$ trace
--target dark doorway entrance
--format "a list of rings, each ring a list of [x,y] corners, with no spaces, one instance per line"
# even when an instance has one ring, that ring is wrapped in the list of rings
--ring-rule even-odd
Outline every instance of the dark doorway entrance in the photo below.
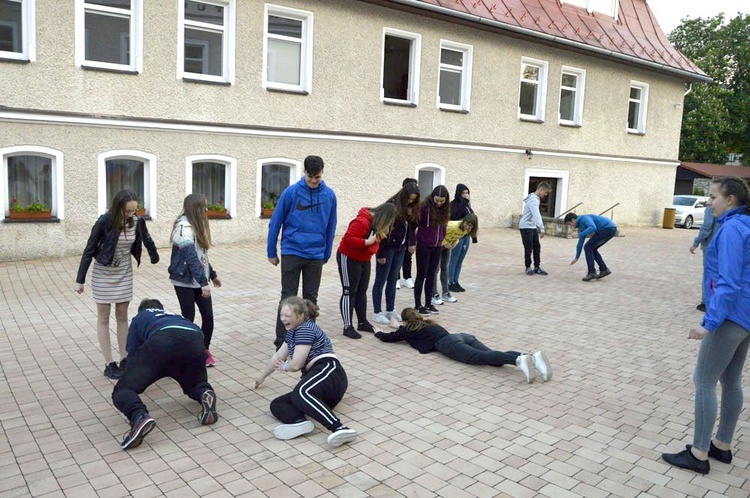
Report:
[[[529,180],[529,193],[534,192],[540,182],[545,181],[550,184],[552,190],[546,199],[541,200],[540,205],[540,214],[544,217],[548,217],[555,218],[555,210],[558,178],[530,177]]]

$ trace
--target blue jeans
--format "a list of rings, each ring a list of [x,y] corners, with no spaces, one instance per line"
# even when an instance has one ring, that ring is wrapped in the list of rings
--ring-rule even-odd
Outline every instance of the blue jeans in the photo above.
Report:
[[[598,249],[616,235],[616,228],[610,228],[601,231],[597,231],[584,246],[584,251],[589,274],[595,273],[594,260],[598,265],[601,272],[607,270],[606,264],[599,253]]]
[[[733,322],[726,320],[714,332],[705,336],[701,342],[693,378],[696,390],[695,399],[695,424],[693,446],[702,451],[708,451],[717,412],[716,383],[721,382],[722,388],[721,411],[716,439],[727,444],[731,443],[743,404],[742,373],[750,342],[750,331]]]
[[[471,243],[471,235],[466,235],[460,239],[455,247],[451,251],[451,255],[448,268],[448,280],[449,284],[458,284],[464,258],[465,258]]]
[[[435,346],[439,352],[452,359],[466,364],[500,366],[507,364],[515,365],[516,358],[522,354],[514,351],[503,352],[491,350],[472,335],[464,333],[458,333],[456,334],[449,334],[438,341]]]
[[[376,274],[372,289],[373,309],[375,314],[382,312],[382,297],[383,289],[385,286],[386,308],[387,311],[394,311],[396,290],[396,286],[406,250],[406,248],[384,247],[385,264],[381,264],[376,261]]]

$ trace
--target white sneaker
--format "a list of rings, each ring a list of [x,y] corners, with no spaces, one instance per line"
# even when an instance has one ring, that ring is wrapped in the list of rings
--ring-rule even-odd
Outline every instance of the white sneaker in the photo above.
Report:
[[[414,288],[414,282],[412,278],[407,278],[409,279],[402,280],[401,282],[404,287],[409,288]]]
[[[457,299],[453,297],[451,293],[449,291],[448,293],[444,293],[442,296],[442,299],[444,302],[453,303],[457,302]]]
[[[334,432],[328,436],[327,441],[330,446],[335,447],[339,446],[345,443],[352,441],[358,436],[356,431],[345,426],[342,426]]]
[[[552,369],[550,365],[544,352],[542,351],[538,351],[532,355],[534,367],[541,375],[544,382],[549,381],[552,377]]]
[[[526,354],[522,354],[517,358],[516,363],[517,368],[524,374],[528,383],[533,383],[536,377],[536,373],[532,361],[532,357]]]
[[[396,288],[397,290],[401,288],[401,284],[400,280],[397,280],[396,284]]]
[[[442,305],[443,303],[443,301],[438,294],[436,294],[432,296],[431,303],[434,305]]]
[[[402,322],[402,318],[399,314],[394,311],[385,311],[385,316],[390,319],[394,319],[399,322]]]
[[[278,439],[283,440],[289,440],[311,432],[314,430],[314,424],[308,420],[292,424],[283,424],[276,427],[273,432],[274,436]]]
[[[390,322],[389,318],[382,312],[378,312],[380,313],[373,314],[371,318],[372,322],[383,325],[388,325]]]

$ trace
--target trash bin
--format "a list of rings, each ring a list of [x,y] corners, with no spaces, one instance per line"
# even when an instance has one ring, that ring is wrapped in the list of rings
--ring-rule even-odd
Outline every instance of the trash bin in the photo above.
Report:
[[[673,229],[675,224],[676,208],[665,208],[664,211],[662,227],[665,229]]]

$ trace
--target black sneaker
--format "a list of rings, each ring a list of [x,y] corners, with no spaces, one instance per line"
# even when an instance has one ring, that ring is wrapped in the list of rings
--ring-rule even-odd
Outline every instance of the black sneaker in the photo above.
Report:
[[[375,332],[374,328],[372,324],[366,321],[364,322],[358,323],[357,330],[360,331],[366,332],[373,333]]]
[[[354,339],[360,339],[362,336],[355,330],[353,326],[352,327],[351,325],[344,328],[343,335],[349,338]]]
[[[582,280],[586,282],[589,281],[596,279],[597,277],[596,273],[590,273],[586,275]]]
[[[218,414],[216,410],[216,396],[214,391],[208,388],[201,396],[201,402],[202,410],[198,417],[202,425],[210,425],[214,423],[218,420]]]
[[[357,437],[357,432],[354,430],[342,425],[330,434],[327,439],[328,444],[333,447],[337,447],[345,443],[353,441]]]
[[[604,269],[606,270],[600,270],[600,271],[596,277],[598,279],[604,278],[612,273],[609,269]]]
[[[549,273],[539,267],[535,267],[537,268],[534,268],[533,273],[536,274],[545,276]]]
[[[704,303],[700,303],[700,304],[696,306],[696,308],[697,310],[705,313],[706,311],[706,307]]]
[[[459,292],[457,284],[453,283],[450,283],[449,286],[449,291],[452,292]]]
[[[530,268],[526,268],[525,271],[526,275],[532,276],[534,275],[534,271]]]
[[[423,316],[429,316],[430,314],[429,310],[425,307],[424,306],[420,306],[416,308],[416,309],[419,314]]]
[[[425,308],[431,314],[437,314],[441,313],[439,311],[434,305],[431,304]]]
[[[677,467],[694,471],[701,474],[708,474],[710,470],[710,465],[708,461],[701,461],[696,458],[689,449],[687,449],[681,452],[673,454],[662,454],[662,458],[668,463]]]
[[[118,367],[120,371],[124,373],[126,367],[127,359],[128,358],[124,358],[120,360],[119,367]]]
[[[710,448],[708,452],[709,457],[721,462],[728,464],[732,462],[732,454],[731,450],[721,450],[714,445],[712,441],[710,443]],[[686,445],[687,450],[691,449],[692,445]]]
[[[460,292],[465,292],[465,289],[457,282],[454,284],[453,284],[455,288],[455,291]],[[451,289],[452,291],[454,290],[452,289]]]
[[[141,412],[136,415],[131,425],[130,432],[126,433],[121,445],[122,450],[134,448],[140,445],[144,437],[155,427],[156,423],[154,419],[149,416],[147,412]]]
[[[116,380],[120,378],[123,372],[118,368],[117,362],[112,362],[106,365],[103,372],[105,376],[110,379]]]

